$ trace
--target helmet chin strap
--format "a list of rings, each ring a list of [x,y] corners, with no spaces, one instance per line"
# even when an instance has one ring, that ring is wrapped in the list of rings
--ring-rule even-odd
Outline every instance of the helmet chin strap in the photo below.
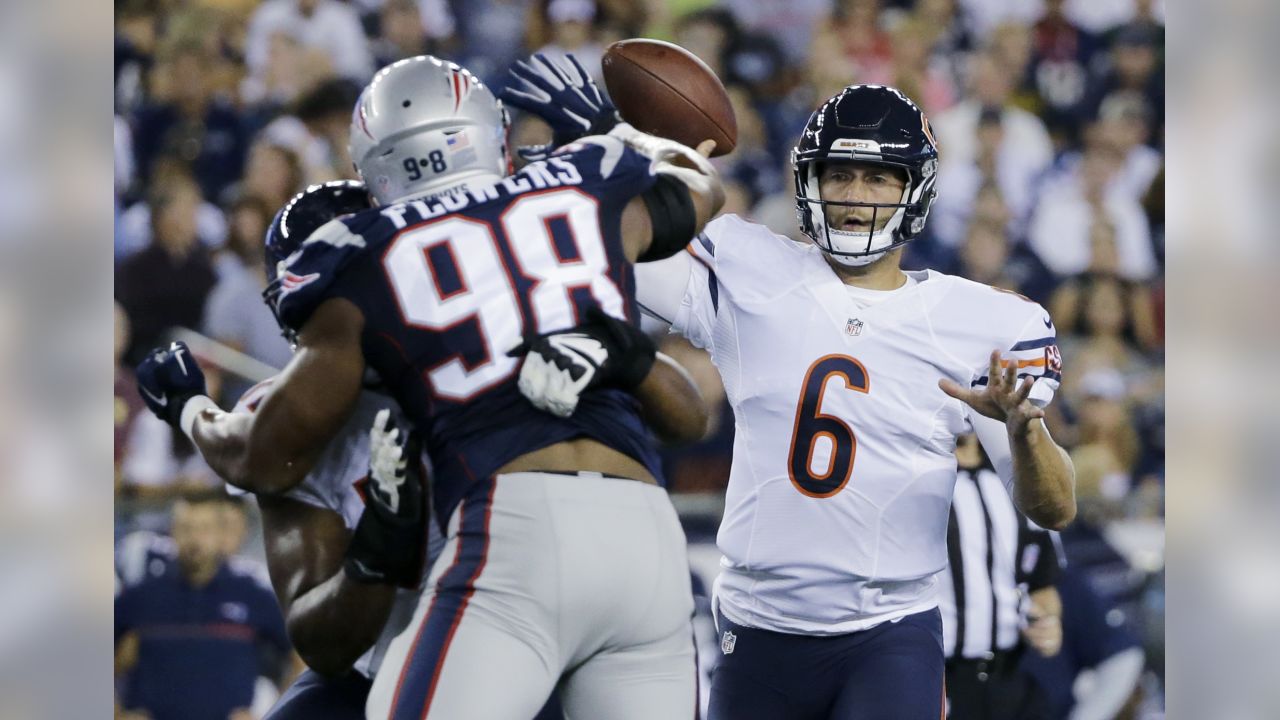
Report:
[[[828,251],[820,246],[832,260],[841,265],[849,267],[860,267],[868,265],[882,258],[887,254],[887,250],[883,250],[869,254],[855,255],[848,255],[840,254]]]

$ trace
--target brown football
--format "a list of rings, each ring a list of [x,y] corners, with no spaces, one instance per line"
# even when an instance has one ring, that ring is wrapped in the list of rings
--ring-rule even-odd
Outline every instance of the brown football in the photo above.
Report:
[[[729,98],[722,83],[705,63],[687,50],[671,43],[648,39],[629,39],[616,42],[607,48],[602,61],[603,76],[609,93],[623,119],[639,130],[677,141],[692,148],[707,138],[717,141],[712,156],[724,155],[734,149],[737,135],[736,118]]]

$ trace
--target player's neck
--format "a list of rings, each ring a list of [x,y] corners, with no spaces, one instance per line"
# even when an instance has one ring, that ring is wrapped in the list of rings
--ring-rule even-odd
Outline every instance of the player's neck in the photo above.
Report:
[[[907,277],[900,267],[901,248],[892,251],[873,262],[863,266],[845,266],[835,261],[829,256],[824,256],[828,263],[842,282],[848,285],[864,289],[886,291],[901,288],[907,281]]]

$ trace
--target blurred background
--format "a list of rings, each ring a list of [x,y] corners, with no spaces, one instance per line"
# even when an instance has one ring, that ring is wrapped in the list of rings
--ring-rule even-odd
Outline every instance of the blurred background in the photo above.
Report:
[[[727,181],[727,212],[737,213],[799,240],[789,152],[812,109],[846,84],[893,84],[917,101],[931,118],[942,153],[938,193],[925,236],[907,246],[906,268],[930,267],[1022,293],[1048,307],[1057,325],[1066,374],[1049,425],[1076,462],[1080,515],[1060,539],[1065,556],[1115,612],[1107,620],[1133,634],[1145,652],[1147,666],[1124,717],[1164,716],[1165,324],[1165,37],[1163,1],[1153,0],[400,0],[117,0],[114,7],[114,539],[118,586],[143,572],[170,533],[172,504],[179,495],[220,484],[187,441],[144,410],[130,372],[142,353],[180,327],[192,329],[262,364],[199,347],[223,407],[290,354],[259,294],[263,287],[261,240],[275,210],[307,184],[354,175],[345,145],[350,114],[359,90],[379,66],[426,52],[457,61],[498,91],[510,62],[531,52],[572,53],[597,72],[604,47],[618,39],[643,36],[672,40],[703,58],[725,82],[738,113],[739,145],[717,163]],[[719,560],[713,542],[729,471],[733,421],[717,374],[705,354],[669,336],[662,349],[686,365],[719,413],[705,441],[665,451],[667,479],[688,532],[695,569],[709,587]],[[261,558],[261,540],[252,506],[236,508],[224,552],[251,562]],[[516,146],[550,138],[539,120],[516,116],[510,136]],[[0,303],[0,326],[20,321]]]

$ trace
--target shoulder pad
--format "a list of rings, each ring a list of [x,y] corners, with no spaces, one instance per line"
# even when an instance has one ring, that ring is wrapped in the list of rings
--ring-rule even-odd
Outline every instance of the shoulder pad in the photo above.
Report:
[[[379,219],[378,213],[370,211],[331,220],[315,231],[294,254],[289,257],[276,281],[274,300],[280,320],[288,328],[299,331],[316,307],[329,297],[333,284],[341,274],[367,248],[367,240],[359,231],[367,228]]]

